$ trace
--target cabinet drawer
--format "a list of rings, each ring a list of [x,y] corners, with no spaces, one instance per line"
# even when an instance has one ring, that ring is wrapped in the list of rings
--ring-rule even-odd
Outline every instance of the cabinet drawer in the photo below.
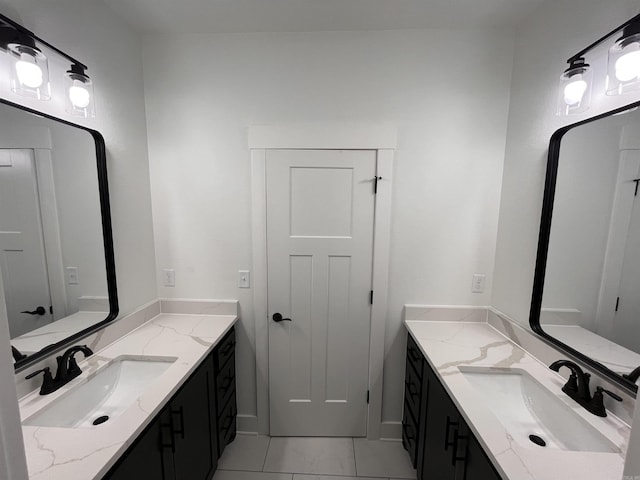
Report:
[[[232,328],[227,334],[216,348],[214,358],[215,365],[215,369],[216,373],[220,371],[225,365],[225,364],[234,353],[236,341],[235,340],[235,328]]]
[[[235,391],[235,357],[233,354],[228,360],[228,361],[216,375],[215,381],[216,385],[216,394],[217,414],[220,415],[227,404],[231,396]]]
[[[414,369],[410,365],[411,361],[407,358],[405,378],[405,402],[409,405],[411,412],[416,420],[419,420],[421,385],[421,381]]]
[[[417,440],[418,432],[416,422],[409,410],[406,401],[404,411],[402,425],[402,441],[404,448],[408,451],[413,468],[416,468],[417,464],[417,446],[418,438]]]
[[[421,379],[423,375],[423,357],[422,353],[413,338],[408,333],[407,346],[407,362],[414,368],[417,375],[418,379]]]
[[[235,389],[234,389],[230,400],[218,418],[218,448],[219,456],[221,455],[225,447],[235,439],[236,431],[236,421],[237,411]]]

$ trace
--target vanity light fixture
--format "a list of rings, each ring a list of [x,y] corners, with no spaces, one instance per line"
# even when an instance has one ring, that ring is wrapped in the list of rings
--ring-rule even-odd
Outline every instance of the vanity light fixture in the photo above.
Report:
[[[571,61],[570,65],[560,77],[560,82],[557,115],[567,115],[585,112],[590,106],[592,86],[593,71],[589,64],[585,63],[585,59],[581,57]]]
[[[11,90],[17,94],[23,96],[35,98],[41,100],[49,100],[51,96],[50,88],[48,62],[46,57],[36,45],[34,39],[21,33],[17,33],[16,39],[7,45],[7,52],[10,57],[10,80]]]
[[[66,110],[71,114],[87,118],[95,116],[93,89],[93,84],[86,72],[87,67],[80,62],[39,37],[24,27],[0,13],[0,48],[6,52],[11,61],[10,76],[11,90],[19,95],[44,100],[51,100],[51,90],[47,57],[42,50],[42,46],[71,62],[71,68],[65,73],[64,80]]]
[[[95,116],[94,104],[93,85],[91,80],[86,73],[84,66],[77,64],[72,64],[70,68],[65,74],[66,107],[67,111],[73,115],[82,116],[86,118]]]
[[[608,65],[608,78],[607,95],[619,95],[631,91],[640,89],[640,21],[636,21],[626,26],[623,30],[623,34],[609,50]]]
[[[637,15],[593,43],[567,60],[569,65],[560,78],[557,112],[558,115],[569,115],[583,113],[588,109],[591,99],[593,79],[593,71],[591,67],[586,61],[586,54],[621,31],[622,35],[609,50],[608,63],[608,72],[606,82],[606,95],[617,95],[640,89],[640,15]]]

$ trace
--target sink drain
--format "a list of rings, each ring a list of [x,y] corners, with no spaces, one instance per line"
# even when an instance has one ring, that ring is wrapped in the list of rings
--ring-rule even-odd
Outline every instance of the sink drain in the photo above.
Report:
[[[109,416],[105,415],[104,415],[97,418],[92,422],[94,426],[95,425],[99,425],[109,420]]]
[[[539,436],[532,434],[533,435],[529,435],[529,440],[539,446],[544,447],[546,446],[546,443],[544,439]]]

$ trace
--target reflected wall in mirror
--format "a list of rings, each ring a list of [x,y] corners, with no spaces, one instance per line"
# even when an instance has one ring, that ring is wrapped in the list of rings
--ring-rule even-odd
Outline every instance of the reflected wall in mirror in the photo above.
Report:
[[[640,365],[640,108],[633,106],[563,129],[555,133],[550,146],[548,171],[532,306],[531,325],[535,331],[570,348],[569,352],[584,360],[595,360],[593,366],[624,385],[622,375],[630,372]]]
[[[18,366],[25,364],[43,349],[75,339],[88,330],[117,315],[117,300],[115,296],[115,281],[103,144],[99,133],[7,104],[0,104],[0,273],[4,290],[14,360]]]

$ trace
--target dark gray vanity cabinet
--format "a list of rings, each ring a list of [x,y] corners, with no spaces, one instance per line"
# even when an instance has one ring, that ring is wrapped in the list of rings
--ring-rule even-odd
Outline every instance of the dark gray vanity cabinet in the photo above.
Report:
[[[235,333],[233,328],[214,350],[202,363],[146,429],[104,478],[110,480],[133,480],[139,478],[154,480],[211,480],[217,466],[217,461],[225,446],[235,438],[236,403],[235,396]]]
[[[405,379],[405,409],[403,421],[403,443],[418,471],[418,480],[502,480],[475,437],[468,427],[440,381],[425,359],[410,334],[407,343],[407,367]]]
[[[218,428],[217,433],[218,456],[222,455],[224,448],[235,439],[237,410],[236,403],[235,360],[235,346],[236,342],[234,329],[232,329],[221,342],[214,353],[215,372],[216,408],[216,415]]]

